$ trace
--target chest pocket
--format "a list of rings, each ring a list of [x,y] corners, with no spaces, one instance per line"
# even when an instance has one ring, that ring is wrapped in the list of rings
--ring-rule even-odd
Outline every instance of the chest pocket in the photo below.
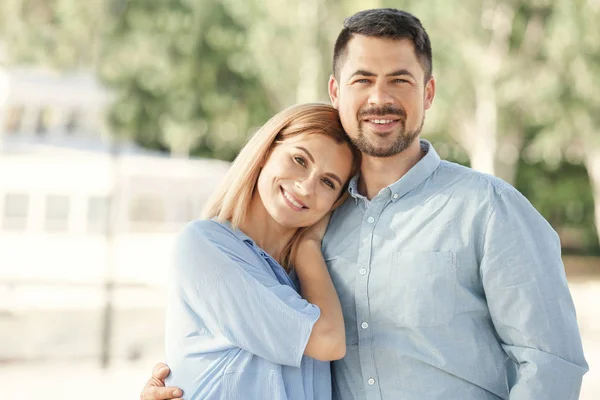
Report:
[[[453,319],[455,306],[457,281],[456,276],[455,255],[451,252],[401,252],[392,254],[388,291],[388,303],[392,311],[394,322],[400,326],[415,327],[432,327],[446,324]]]

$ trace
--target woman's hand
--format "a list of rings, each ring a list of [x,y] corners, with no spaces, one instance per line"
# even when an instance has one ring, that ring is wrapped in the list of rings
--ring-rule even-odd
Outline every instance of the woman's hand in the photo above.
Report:
[[[331,215],[331,213],[328,213],[320,220],[309,228],[302,238],[302,241],[311,240],[318,242],[320,244],[324,236],[328,226]]]
[[[307,230],[303,236],[299,245],[294,265],[300,284],[302,296],[309,302],[320,307],[321,315],[314,325],[307,345],[304,354],[322,361],[340,360],[345,355],[346,349],[344,321],[340,303],[334,287],[321,251],[321,243],[326,231],[330,218],[329,214]]]

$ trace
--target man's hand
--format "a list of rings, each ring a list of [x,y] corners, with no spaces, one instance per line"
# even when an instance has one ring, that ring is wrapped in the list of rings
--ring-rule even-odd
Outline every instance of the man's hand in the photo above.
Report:
[[[152,376],[145,385],[140,395],[140,400],[181,400],[182,393],[181,389],[172,387],[165,387],[165,378],[170,374],[170,370],[166,364],[162,363],[158,363],[153,367]]]

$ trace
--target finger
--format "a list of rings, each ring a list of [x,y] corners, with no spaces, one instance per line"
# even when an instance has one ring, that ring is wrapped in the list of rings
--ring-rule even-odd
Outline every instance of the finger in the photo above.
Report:
[[[162,381],[169,375],[170,371],[170,370],[166,364],[162,363],[158,363],[153,367],[152,376]],[[164,382],[163,381],[163,385],[158,385],[160,386],[164,386]]]
[[[164,380],[161,380],[154,377],[151,377],[147,382],[145,386],[144,385],[144,389],[148,388],[159,387],[165,387],[165,385]]]
[[[182,392],[180,389],[173,387],[159,387],[151,386],[153,387],[148,387],[143,390],[140,396],[140,400],[181,400]]]

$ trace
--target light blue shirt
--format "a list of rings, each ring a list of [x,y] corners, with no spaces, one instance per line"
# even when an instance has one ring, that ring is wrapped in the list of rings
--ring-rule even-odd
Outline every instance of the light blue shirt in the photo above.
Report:
[[[562,264],[558,237],[546,221],[516,189],[498,179],[440,159],[428,142],[420,141],[426,155],[407,174],[369,201],[358,193],[356,177],[350,184],[351,198],[333,214],[323,245],[323,251],[342,304],[346,327],[347,351],[345,358],[333,363],[333,390],[335,399],[470,400],[574,400],[578,398],[582,377],[587,370],[573,305]]]
[[[331,399],[330,363],[318,361],[303,355],[313,326],[321,314],[319,308],[300,297],[294,283],[277,262],[257,246],[254,241],[240,231],[232,231],[228,225],[212,221],[196,221],[189,224],[179,236],[177,240],[166,319],[166,359],[171,371],[166,384],[183,388],[184,399],[271,400]]]

